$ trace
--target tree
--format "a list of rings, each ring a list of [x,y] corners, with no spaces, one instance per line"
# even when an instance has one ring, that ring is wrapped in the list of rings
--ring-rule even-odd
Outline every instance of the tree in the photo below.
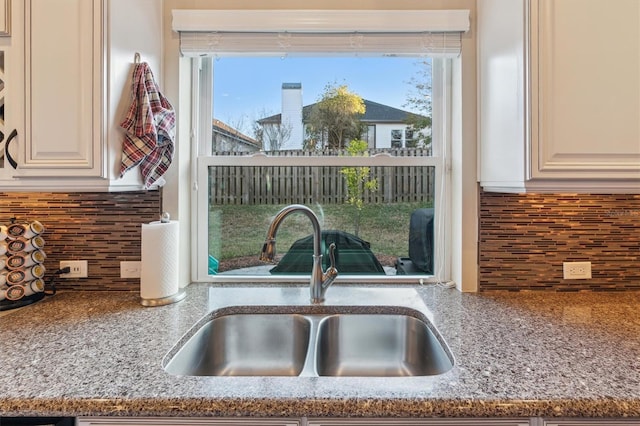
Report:
[[[281,149],[284,144],[290,139],[292,131],[292,125],[289,123],[266,123],[260,124],[258,120],[253,120],[253,134],[255,139],[259,141],[265,150],[275,151]],[[263,109],[260,116],[263,117],[267,117],[272,114]]]
[[[415,111],[420,111],[420,114],[411,113],[405,121],[413,132],[416,147],[421,147],[425,148],[431,146],[431,131],[432,121],[431,117],[432,109],[432,88],[431,84],[432,68],[432,63],[431,59],[426,59],[418,63],[419,69],[416,76],[412,77],[409,83],[415,89],[407,96],[407,102],[403,105]]]
[[[354,228],[354,234],[358,237],[361,212],[364,206],[364,195],[365,191],[377,191],[378,187],[378,183],[376,178],[370,178],[370,167],[344,167],[339,171],[345,176],[347,189],[347,203],[355,208]],[[366,156],[368,147],[367,141],[361,140],[352,140],[346,148],[348,155],[353,156]]]
[[[275,123],[273,124],[265,124],[263,127],[263,138],[269,147],[269,150],[275,151],[281,149],[284,145],[290,138],[292,130],[292,126],[287,123]]]
[[[317,146],[317,141],[326,141],[328,148],[342,149],[346,140],[359,138],[362,131],[362,124],[359,119],[365,112],[365,105],[363,99],[358,95],[349,91],[346,85],[339,86],[328,84],[320,101],[315,104],[311,110],[308,122],[307,140],[306,145],[311,146]]]

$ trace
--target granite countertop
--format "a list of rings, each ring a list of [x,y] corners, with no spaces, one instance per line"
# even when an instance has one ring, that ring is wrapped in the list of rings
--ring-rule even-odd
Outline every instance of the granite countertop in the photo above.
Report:
[[[167,374],[162,361],[180,339],[210,312],[226,305],[305,304],[308,299],[308,287],[222,286],[196,283],[187,288],[187,298],[178,304],[152,308],[140,306],[137,293],[117,292],[63,292],[0,318],[0,416],[86,416],[101,415],[130,416],[405,417],[447,416],[452,417],[519,417],[542,416],[583,417],[640,417],[640,293],[566,293],[540,292],[464,294],[432,285],[356,287],[345,285],[328,289],[326,304],[358,304],[384,300],[391,305],[401,304],[422,310],[447,343],[455,359],[455,367],[440,376],[399,378],[314,377],[184,377]]]

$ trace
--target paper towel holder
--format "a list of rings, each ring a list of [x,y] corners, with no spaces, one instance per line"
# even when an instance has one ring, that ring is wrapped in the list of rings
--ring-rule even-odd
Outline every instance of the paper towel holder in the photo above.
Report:
[[[140,301],[142,306],[149,307],[153,307],[162,306],[178,302],[184,299],[187,293],[181,288],[176,294],[167,297],[161,298],[149,299],[141,298]]]
[[[140,304],[146,307],[151,307],[162,306],[178,302],[182,300],[186,297],[186,291],[180,288],[176,284],[177,291],[171,295],[165,296],[166,292],[165,294],[157,294],[157,292],[152,292],[153,294],[145,294],[148,296],[163,296],[165,297],[142,297],[142,280],[144,277],[144,273],[141,279],[141,291]],[[153,222],[149,225],[156,224],[162,224],[162,226],[170,226],[171,222],[170,214],[167,212],[162,212],[159,222]],[[144,243],[143,244],[142,256],[144,262]],[[145,225],[143,223],[143,228],[142,233],[144,242],[144,230]]]

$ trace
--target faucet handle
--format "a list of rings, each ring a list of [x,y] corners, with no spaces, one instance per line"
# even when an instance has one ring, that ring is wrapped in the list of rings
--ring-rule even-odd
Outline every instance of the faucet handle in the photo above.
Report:
[[[329,268],[331,269],[331,268],[335,269],[336,264],[335,259],[335,255],[336,245],[335,243],[331,243],[329,247],[329,256],[330,264]]]
[[[312,298],[313,303],[322,303],[324,300],[324,293],[329,286],[334,282],[338,275],[338,271],[335,265],[335,254],[336,244],[332,242],[329,247],[329,253],[330,265],[324,273],[322,273],[322,279],[320,289],[320,298],[316,299]]]
[[[331,243],[329,247],[329,256],[330,264],[326,271],[324,275],[326,279],[330,279],[330,281],[327,285],[327,288],[339,273],[336,267],[335,255],[336,245],[335,243]]]

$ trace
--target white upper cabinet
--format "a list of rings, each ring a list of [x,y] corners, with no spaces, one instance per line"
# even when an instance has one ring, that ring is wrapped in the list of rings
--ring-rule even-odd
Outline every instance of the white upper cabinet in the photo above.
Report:
[[[130,103],[131,81],[135,54],[139,52],[141,60],[148,62],[158,78],[162,54],[161,30],[162,22],[161,2],[154,0],[27,0],[12,3],[11,36],[0,39],[0,48],[4,53],[6,89],[4,127],[5,139],[14,128],[18,133],[8,149],[18,167],[14,167],[4,158],[0,162],[0,190],[118,190],[139,189],[143,186],[137,170],[131,170],[120,179],[119,170],[123,134],[119,126]]]
[[[608,192],[640,192],[640,3],[636,0],[478,0],[478,41],[480,181],[485,190],[511,192],[539,191]]]
[[[25,0],[25,127],[18,140],[21,147],[20,163],[15,172],[17,176],[77,176],[106,177],[101,163],[100,115],[101,109],[100,87],[101,83],[101,15],[100,2],[81,0]]]

